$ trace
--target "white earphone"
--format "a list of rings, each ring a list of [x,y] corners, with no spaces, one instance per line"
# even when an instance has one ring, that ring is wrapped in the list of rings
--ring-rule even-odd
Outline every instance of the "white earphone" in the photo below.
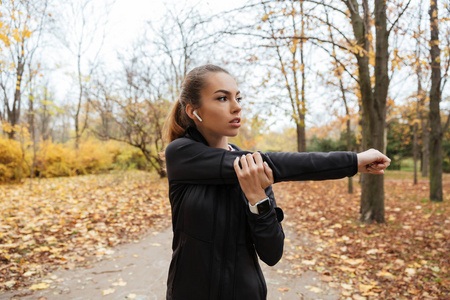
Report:
[[[202,120],[198,115],[196,111],[194,109],[193,113],[197,118],[201,123],[202,121]]]

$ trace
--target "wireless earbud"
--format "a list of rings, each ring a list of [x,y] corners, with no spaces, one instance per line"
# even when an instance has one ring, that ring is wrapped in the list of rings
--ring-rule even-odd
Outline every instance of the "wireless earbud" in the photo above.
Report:
[[[193,113],[197,118],[201,123],[202,121],[202,120],[198,115],[196,111],[194,109]]]

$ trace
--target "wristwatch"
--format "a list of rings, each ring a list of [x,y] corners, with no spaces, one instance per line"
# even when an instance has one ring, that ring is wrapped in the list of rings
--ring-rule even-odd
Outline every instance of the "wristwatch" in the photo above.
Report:
[[[249,203],[249,207],[250,211],[254,214],[263,214],[271,209],[271,205],[270,198],[268,197],[258,202],[254,205],[251,205],[250,201]]]

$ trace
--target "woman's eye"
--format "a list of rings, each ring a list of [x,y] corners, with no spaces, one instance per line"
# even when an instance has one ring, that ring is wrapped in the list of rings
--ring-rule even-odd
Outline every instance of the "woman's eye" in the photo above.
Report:
[[[237,96],[236,101],[240,103],[243,99],[242,97],[238,97]]]
[[[224,101],[226,101],[226,97],[224,96],[217,98],[217,100]]]

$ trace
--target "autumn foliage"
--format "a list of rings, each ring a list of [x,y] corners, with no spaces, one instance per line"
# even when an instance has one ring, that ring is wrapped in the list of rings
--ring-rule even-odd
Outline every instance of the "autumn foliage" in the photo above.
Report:
[[[78,151],[74,146],[73,141],[62,143],[57,143],[50,140],[42,140],[36,144],[37,149],[35,158],[28,135],[18,141],[9,139],[5,136],[0,135],[0,182],[8,182],[20,180],[25,177],[30,177],[32,171],[34,176],[43,178],[92,174],[96,174],[113,170],[136,169],[146,169],[146,164],[145,159],[140,150],[128,145],[114,141],[103,141],[92,138],[82,139]]]
[[[429,192],[427,182],[421,179],[417,185],[404,178],[410,173],[388,172],[386,183],[386,224],[366,225],[358,222],[360,188],[357,184],[353,195],[346,194],[346,180],[315,182],[277,183],[274,188],[278,204],[285,211],[284,230],[292,233],[285,243],[285,251],[282,259],[289,262],[289,269],[277,271],[295,277],[308,270],[319,272],[321,279],[333,288],[341,291],[342,298],[363,299],[444,299],[450,295],[449,257],[450,245],[449,215],[450,211],[450,176],[444,176],[444,203],[432,203],[427,199]],[[58,267],[70,269],[84,265],[93,257],[100,258],[110,252],[112,247],[137,238],[150,228],[160,230],[170,226],[170,210],[167,180],[146,172],[129,171],[103,175],[92,175],[32,180],[37,183],[31,191],[27,185],[0,185],[0,203],[2,210],[0,217],[0,290],[18,289],[38,283],[43,276]],[[321,298],[321,289],[310,287]]]

